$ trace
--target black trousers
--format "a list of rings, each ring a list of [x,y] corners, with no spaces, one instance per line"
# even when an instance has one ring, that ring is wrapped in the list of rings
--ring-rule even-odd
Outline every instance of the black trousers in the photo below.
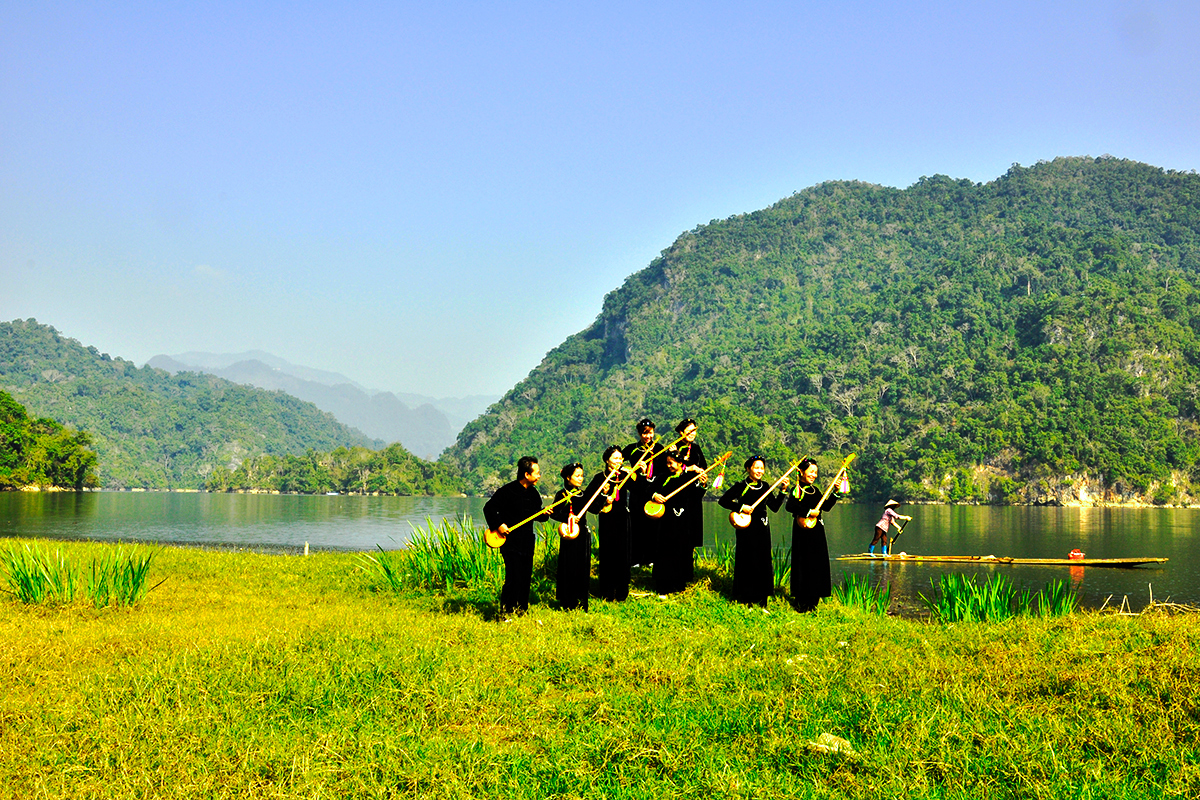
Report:
[[[511,537],[500,549],[505,565],[505,579],[500,598],[500,604],[503,611],[507,613],[527,610],[529,605],[529,595],[532,576],[533,547],[532,536],[529,542],[513,542]]]

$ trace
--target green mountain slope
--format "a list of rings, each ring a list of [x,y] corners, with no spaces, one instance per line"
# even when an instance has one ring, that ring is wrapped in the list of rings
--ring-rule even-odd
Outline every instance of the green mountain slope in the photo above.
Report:
[[[808,452],[828,460],[857,451],[856,492],[862,496],[990,502],[1126,501],[1143,497],[1170,503],[1190,494],[1197,467],[1197,401],[1200,396],[1200,295],[1200,176],[1107,157],[1056,159],[980,185],[936,175],[903,190],[852,182],[822,183],[760,211],[696,227],[607,297],[596,323],[556,348],[485,416],[467,426],[442,460],[455,463],[482,492],[507,479],[517,458],[528,451],[553,467],[581,457],[594,469],[606,443],[631,441],[633,421],[646,414],[668,428],[685,416],[697,417],[708,450],[760,451],[777,465]]]
[[[103,487],[200,488],[215,468],[235,469],[243,460],[264,454],[279,456],[371,444],[368,438],[312,405],[280,392],[270,392],[235,384],[217,377],[192,373],[169,374],[101,353],[32,320],[0,323],[0,387],[36,416],[50,417],[74,428],[87,431],[99,458],[99,480]]]

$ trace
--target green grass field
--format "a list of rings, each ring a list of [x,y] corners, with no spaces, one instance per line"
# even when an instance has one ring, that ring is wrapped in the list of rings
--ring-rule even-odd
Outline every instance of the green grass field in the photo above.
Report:
[[[542,603],[512,622],[496,618],[491,598],[477,591],[380,591],[360,555],[319,553],[307,557],[165,548],[155,553],[149,583],[166,580],[132,608],[28,605],[0,595],[0,796],[17,798],[66,797],[544,797],[578,798],[959,797],[1200,797],[1200,620],[1194,615],[1081,613],[1050,619],[1023,617],[996,623],[940,623],[892,618],[826,601],[815,614],[798,615],[780,600],[765,613],[726,601],[707,580],[669,601],[643,593],[620,605],[593,600],[591,612],[559,612]],[[70,558],[89,559],[112,545],[54,542]],[[825,753],[809,744],[828,733],[848,741],[854,753]]]

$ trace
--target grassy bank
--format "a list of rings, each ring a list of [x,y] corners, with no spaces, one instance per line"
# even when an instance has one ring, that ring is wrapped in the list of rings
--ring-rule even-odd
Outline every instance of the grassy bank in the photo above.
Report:
[[[645,594],[619,606],[594,600],[591,613],[562,613],[541,605],[511,623],[489,619],[488,599],[475,595],[379,592],[358,555],[320,553],[307,557],[167,549],[156,553],[150,581],[166,580],[132,609],[26,606],[5,594],[0,606],[0,793],[12,797],[752,797],[1193,797],[1200,793],[1200,634],[1195,616],[1090,614],[949,625],[881,617],[831,602],[812,615],[797,615],[780,601],[764,612],[734,605],[703,585],[666,601]],[[855,754],[828,754],[808,745],[825,732],[849,741]],[[86,560],[108,545],[64,544],[65,554]]]

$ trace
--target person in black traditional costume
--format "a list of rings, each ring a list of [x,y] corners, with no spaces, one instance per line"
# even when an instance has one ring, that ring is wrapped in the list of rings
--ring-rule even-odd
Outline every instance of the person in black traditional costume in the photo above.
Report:
[[[628,503],[628,491],[624,488],[614,491],[624,459],[621,449],[613,444],[604,451],[604,469],[595,475],[584,492],[585,498],[589,498],[603,485],[600,496],[592,505],[588,512],[597,514],[599,547],[598,558],[598,572],[600,596],[609,601],[625,601],[628,596],[631,576],[630,567],[630,541]],[[618,474],[610,479],[615,469]]]
[[[535,487],[540,477],[540,467],[536,458],[526,455],[518,461],[515,480],[499,488],[483,507],[488,528],[507,535],[505,541],[499,549],[505,564],[505,579],[500,598],[500,606],[505,613],[522,612],[528,609],[535,539],[533,520],[511,530],[509,526],[536,514],[542,507],[541,497]]]
[[[697,425],[691,418],[681,421],[676,427],[676,432],[684,436],[682,443],[678,447],[678,454],[686,472],[695,473],[703,472],[709,466],[702,449],[696,441]],[[704,539],[702,493],[691,497],[686,515],[689,527],[688,540],[692,549],[704,546]],[[690,552],[686,578],[690,582],[694,576],[694,556]]]
[[[665,455],[666,474],[651,499],[665,506],[658,533],[658,550],[654,557],[653,579],[658,593],[664,595],[682,591],[692,578],[693,560],[692,535],[693,525],[689,514],[702,512],[701,501],[707,489],[707,475],[703,475],[669,499],[666,498],[696,476],[687,473],[677,450],[673,447]]]
[[[793,516],[791,560],[791,595],[796,610],[804,612],[815,610],[821,598],[831,596],[831,579],[828,546],[822,517],[817,517],[814,527],[807,527],[802,523],[820,503],[822,493],[816,485],[818,468],[815,462],[807,458],[799,463],[800,478],[795,489],[788,497],[786,511]],[[837,491],[832,492],[819,511],[823,512],[833,507],[842,494],[849,491],[848,481],[844,476]]]
[[[772,560],[772,542],[768,511],[778,511],[784,502],[789,481],[786,477],[781,484],[782,492],[773,494],[758,502],[772,487],[763,480],[766,465],[761,457],[753,456],[744,463],[748,478],[731,486],[719,500],[719,505],[734,512],[752,515],[750,524],[743,528],[734,526],[736,541],[734,568],[734,598],[738,601],[750,605],[766,606],[768,600],[774,593],[774,572]]]
[[[554,498],[555,503],[569,496],[569,500],[554,508],[550,518],[568,525],[568,520],[574,518],[575,524],[568,534],[560,537],[556,579],[556,595],[560,607],[565,610],[580,608],[588,610],[589,589],[591,565],[591,537],[583,507],[590,496],[583,496],[582,487],[585,475],[581,464],[575,463],[561,469],[564,487],[557,492]]]
[[[661,457],[650,459],[628,482],[631,548],[631,562],[633,566],[649,565],[653,562],[657,547],[656,539],[660,523],[659,519],[645,514],[644,505],[651,497],[662,478],[665,467]],[[647,418],[640,421],[637,425],[639,441],[626,446],[623,450],[626,466],[631,467],[654,454],[655,424]]]

